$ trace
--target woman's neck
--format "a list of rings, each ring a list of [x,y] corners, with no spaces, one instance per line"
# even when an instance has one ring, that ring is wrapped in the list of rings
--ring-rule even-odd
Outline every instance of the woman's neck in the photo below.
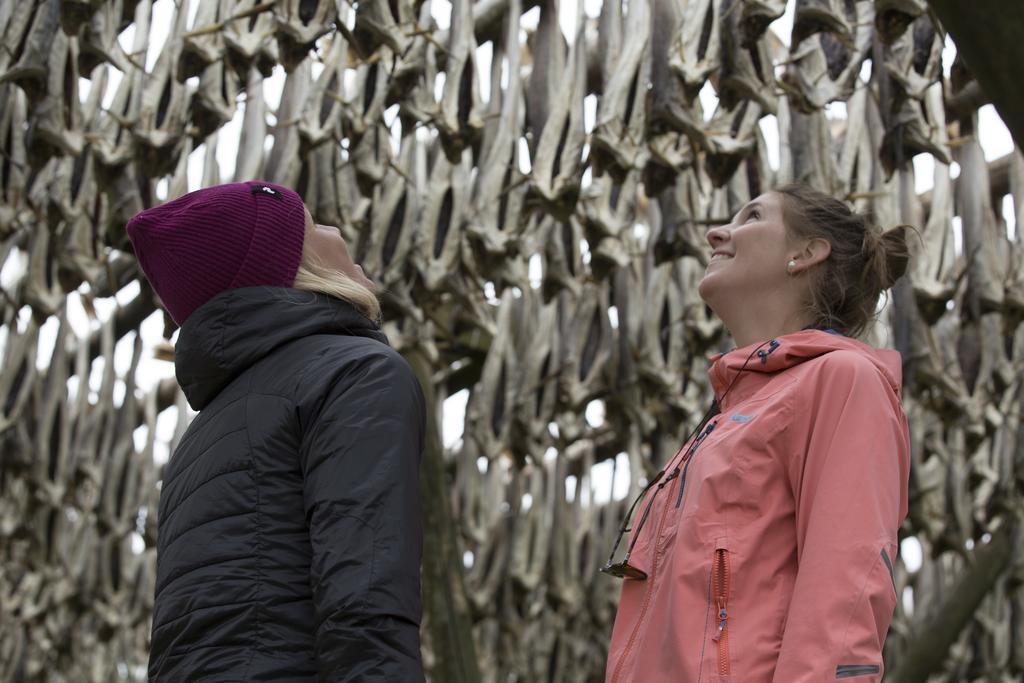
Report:
[[[754,315],[729,317],[721,316],[734,341],[737,348],[741,348],[781,336],[801,331],[810,324],[806,315],[791,314],[787,315]]]

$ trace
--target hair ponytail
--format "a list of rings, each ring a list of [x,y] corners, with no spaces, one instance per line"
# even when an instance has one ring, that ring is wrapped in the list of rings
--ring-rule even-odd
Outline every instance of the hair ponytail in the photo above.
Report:
[[[910,254],[907,242],[907,229],[914,230],[910,225],[901,224],[881,234],[880,245],[885,255],[886,273],[883,288],[888,289],[905,273],[909,263]]]
[[[881,291],[888,289],[905,273],[909,260],[909,252],[906,240],[907,225],[899,225],[883,233],[873,225],[867,225],[865,231],[862,252],[866,267],[863,272],[863,282],[870,289],[877,287]]]

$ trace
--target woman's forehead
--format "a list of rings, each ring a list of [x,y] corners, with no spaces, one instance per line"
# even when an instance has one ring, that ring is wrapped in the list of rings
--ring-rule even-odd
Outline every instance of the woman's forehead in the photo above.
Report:
[[[765,193],[765,194],[755,198],[749,202],[740,207],[736,214],[737,217],[754,209],[759,208],[763,210],[770,210],[775,206],[771,197],[769,194]]]
[[[756,203],[767,209],[776,209],[780,208],[780,201],[777,193],[769,191],[762,194],[750,201],[751,204]]]

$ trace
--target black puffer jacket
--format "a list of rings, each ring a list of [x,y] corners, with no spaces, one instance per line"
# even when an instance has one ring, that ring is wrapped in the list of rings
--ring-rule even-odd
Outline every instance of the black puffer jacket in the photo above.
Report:
[[[181,330],[176,353],[176,376],[193,408],[200,410],[166,467],[160,497],[156,596],[149,675],[160,683],[277,681],[423,681],[418,635],[421,534],[417,473],[426,423],[424,401],[416,378],[376,326],[344,301],[290,289],[259,287],[225,291],[193,313]]]

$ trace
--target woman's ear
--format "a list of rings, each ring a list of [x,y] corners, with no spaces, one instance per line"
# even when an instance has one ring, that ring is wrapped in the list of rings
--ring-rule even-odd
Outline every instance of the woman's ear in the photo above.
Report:
[[[826,260],[831,252],[831,244],[825,238],[812,238],[806,242],[793,259],[795,262],[795,268],[791,270],[791,274],[800,271],[805,270]]]
[[[831,243],[823,238],[813,238],[806,247],[806,251],[808,255],[807,260],[808,265],[814,265],[822,262],[828,258],[831,252]]]

